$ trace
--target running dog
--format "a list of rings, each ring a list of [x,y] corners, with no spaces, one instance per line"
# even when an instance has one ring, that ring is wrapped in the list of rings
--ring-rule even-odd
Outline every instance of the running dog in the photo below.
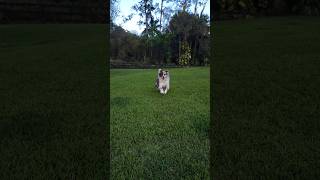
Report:
[[[155,86],[160,92],[162,94],[167,94],[168,91],[170,87],[170,76],[168,71],[166,70],[158,69],[158,73],[156,81]]]

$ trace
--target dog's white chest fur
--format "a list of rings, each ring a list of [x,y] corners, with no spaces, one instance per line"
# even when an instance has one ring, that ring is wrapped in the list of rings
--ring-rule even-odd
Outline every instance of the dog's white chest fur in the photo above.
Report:
[[[167,89],[167,88],[169,85],[169,79],[166,79],[162,80],[164,79],[159,79],[159,88],[162,89]]]

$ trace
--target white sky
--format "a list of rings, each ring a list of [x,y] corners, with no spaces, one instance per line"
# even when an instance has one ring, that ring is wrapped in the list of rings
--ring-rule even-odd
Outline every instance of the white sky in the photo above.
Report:
[[[139,34],[142,32],[144,27],[138,25],[138,20],[139,22],[140,18],[138,15],[133,16],[131,20],[125,23],[123,21],[123,16],[127,17],[130,14],[135,12],[132,8],[132,6],[138,2],[140,1],[138,0],[120,0],[119,7],[120,12],[119,12],[118,16],[115,21],[116,24],[120,25],[125,29],[134,33]],[[204,13],[210,16],[210,0],[208,0],[208,1],[205,8]],[[154,4],[158,2],[160,4],[161,1],[159,0],[154,0]],[[201,6],[199,9],[198,7],[198,12],[201,11]],[[194,8],[194,6],[193,6],[189,9],[193,10]]]

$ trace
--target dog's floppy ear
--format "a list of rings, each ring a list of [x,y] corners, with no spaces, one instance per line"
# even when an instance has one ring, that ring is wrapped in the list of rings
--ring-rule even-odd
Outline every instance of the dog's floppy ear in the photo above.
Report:
[[[158,75],[161,71],[161,69],[158,69]]]

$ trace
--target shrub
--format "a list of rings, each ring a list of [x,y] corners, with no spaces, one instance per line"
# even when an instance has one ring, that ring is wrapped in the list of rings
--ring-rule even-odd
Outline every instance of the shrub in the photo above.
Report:
[[[191,55],[191,49],[189,45],[185,40],[183,43],[182,41],[181,50],[181,54],[178,61],[179,65],[185,66],[190,65]]]

